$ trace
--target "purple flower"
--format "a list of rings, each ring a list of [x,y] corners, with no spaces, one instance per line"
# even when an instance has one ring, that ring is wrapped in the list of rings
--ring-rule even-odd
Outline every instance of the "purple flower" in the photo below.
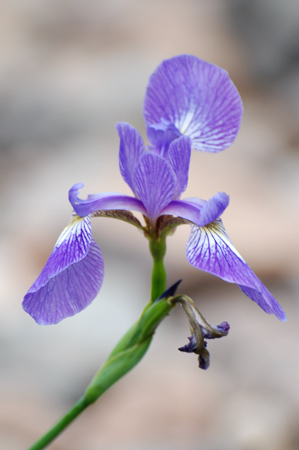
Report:
[[[192,56],[183,55],[163,62],[152,76],[147,89],[144,111],[151,146],[147,149],[138,131],[126,123],[116,124],[120,139],[119,164],[122,177],[132,190],[135,197],[113,193],[90,194],[85,201],[78,197],[82,182],[75,185],[69,190],[69,198],[75,213],[73,220],[60,237],[44,269],[24,298],[23,307],[39,324],[55,323],[82,310],[95,298],[101,286],[103,278],[103,259],[99,248],[91,236],[90,217],[105,215],[127,221],[141,229],[149,239],[165,237],[179,224],[188,223],[193,227],[187,245],[187,258],[193,266],[213,274],[229,282],[237,283],[245,294],[257,303],[268,313],[273,313],[281,320],[285,320],[285,314],[277,302],[233,247],[224,230],[220,217],[228,205],[229,197],[224,193],[218,193],[208,201],[195,198],[179,199],[187,187],[191,148],[214,152],[224,149],[234,140],[240,124],[242,109],[240,97],[225,71]],[[140,211],[146,219],[146,226],[142,226],[130,211]]]

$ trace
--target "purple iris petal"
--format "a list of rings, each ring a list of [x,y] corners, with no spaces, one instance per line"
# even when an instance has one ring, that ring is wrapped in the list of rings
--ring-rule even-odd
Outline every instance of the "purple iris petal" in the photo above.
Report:
[[[40,275],[24,297],[23,308],[27,312],[35,319],[38,324],[48,325],[57,323],[64,319],[77,313],[88,306],[96,296],[100,289],[102,284],[104,273],[104,265],[102,255],[100,249],[95,241],[91,238],[91,226],[89,217],[83,219],[75,217],[59,238],[52,253]]]
[[[78,193],[80,189],[84,186],[83,183],[78,183],[72,187],[69,192],[69,199],[75,211],[78,216],[83,217],[87,216],[92,213],[99,210],[131,210],[138,211],[146,215],[146,211],[142,203],[139,199],[125,195],[114,193],[101,193],[97,194],[89,195],[86,200],[80,199],[78,197]]]
[[[202,227],[219,218],[228,205],[229,201],[229,197],[224,193],[217,193],[216,195],[207,201],[199,199],[194,199],[174,200],[171,202],[163,209],[162,214],[167,214],[179,216],[192,222],[199,227]]]
[[[159,154],[164,157],[166,157],[170,143],[182,135],[180,131],[177,129],[173,123],[166,122],[162,118],[160,123],[151,125],[147,127],[147,135],[149,140],[153,146],[155,152]]]
[[[181,194],[185,191],[188,183],[188,175],[190,162],[191,152],[191,139],[185,136],[182,136],[171,143],[169,149],[168,153],[167,158],[175,174],[177,179],[174,197],[175,199],[179,198]]]
[[[120,139],[119,159],[119,163],[120,171],[124,180],[130,187],[134,192],[133,183],[133,175],[134,169],[139,158],[146,150],[143,140],[141,136],[137,130],[127,123],[118,123],[116,126]]]
[[[134,190],[142,202],[146,210],[146,216],[153,221],[158,217],[163,209],[172,199],[175,191],[176,177],[169,163],[159,155],[151,153],[146,153],[140,157],[135,169],[134,176]]]
[[[217,194],[207,201],[202,202],[202,200],[196,198],[184,199],[184,201],[189,203],[192,205],[201,207],[201,221],[206,225],[210,223],[219,218],[227,207],[229,203],[229,197],[226,193],[222,192],[218,192]],[[204,225],[199,225],[202,226]]]
[[[229,282],[238,284],[245,294],[259,305],[263,310],[269,314],[274,314],[282,321],[286,320],[285,313],[275,299],[256,276],[252,270],[246,263],[233,246],[225,231],[222,221],[220,219],[201,229],[193,225],[186,250],[189,263],[195,267],[215,275]]]
[[[146,125],[151,126],[162,122],[171,123],[182,133],[192,138],[192,148],[209,152],[218,152],[228,147],[234,141],[240,127],[242,112],[242,105],[240,97],[234,85],[230,79],[226,71],[191,55],[181,55],[162,62],[150,78],[147,88],[144,103],[144,114]]]

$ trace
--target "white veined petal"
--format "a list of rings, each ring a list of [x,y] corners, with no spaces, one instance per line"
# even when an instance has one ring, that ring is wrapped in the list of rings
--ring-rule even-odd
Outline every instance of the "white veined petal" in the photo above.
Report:
[[[47,325],[57,323],[64,319],[77,313],[88,306],[96,296],[101,287],[104,275],[104,263],[100,249],[91,236],[91,226],[89,217],[81,218],[75,215],[71,222],[63,231],[58,239],[53,251],[40,275],[24,297],[23,308],[40,324]]]
[[[187,257],[190,264],[199,269],[203,270],[219,277],[228,282],[238,284],[242,291],[250,298],[254,301],[266,312],[270,314],[274,314],[281,320],[286,320],[285,313],[272,295],[254,273],[234,247],[225,231],[221,219],[219,219],[201,228],[193,225],[186,249]]]

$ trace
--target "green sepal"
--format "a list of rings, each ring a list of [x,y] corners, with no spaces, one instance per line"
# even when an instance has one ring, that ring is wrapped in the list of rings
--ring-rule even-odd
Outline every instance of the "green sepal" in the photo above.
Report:
[[[106,362],[95,376],[88,387],[84,397],[88,403],[92,403],[108,389],[113,384],[138,364],[148,349],[152,339],[153,334],[160,323],[169,313],[174,306],[168,302],[168,298],[162,300],[158,300],[146,308],[140,319],[126,334],[117,345],[111,353]]]
[[[156,329],[161,322],[169,313],[175,305],[167,301],[169,297],[160,300],[156,300],[153,304],[151,301],[145,306],[140,318],[128,331],[118,343],[112,351],[109,356],[107,360],[108,361],[120,352],[124,351],[137,343],[141,343],[142,342],[153,335]]]
[[[138,326],[136,330],[136,336],[139,342],[145,339],[149,336],[152,336],[158,326],[162,321],[169,313],[173,309],[174,305],[170,304],[167,299],[159,300],[155,301],[146,311],[142,317]]]
[[[139,321],[138,321],[130,328],[116,345],[113,349],[108,358],[107,357],[107,362],[118,354],[126,350],[132,346],[137,341],[133,341],[133,338],[135,335],[136,330],[138,326]]]
[[[137,365],[149,348],[151,341],[151,337],[141,344],[135,345],[127,350],[118,354],[114,357],[107,361],[93,379],[85,392],[84,398],[89,404],[94,402],[108,389],[117,381],[132,369],[136,365]]]

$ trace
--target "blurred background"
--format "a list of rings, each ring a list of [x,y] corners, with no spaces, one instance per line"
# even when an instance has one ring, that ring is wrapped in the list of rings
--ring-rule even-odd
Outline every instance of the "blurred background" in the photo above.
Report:
[[[107,191],[130,193],[118,170],[118,137],[114,127],[117,121],[128,121],[146,137],[142,114],[143,98],[149,76],[162,60],[183,53],[190,53],[226,69],[242,96],[245,111],[240,132],[234,144],[224,152],[215,155],[193,152],[187,195],[207,199],[219,191],[228,192],[231,202],[223,217],[226,229],[234,245],[281,304],[288,316],[288,322],[282,324],[273,316],[268,316],[236,287],[190,267],[184,254],[189,228],[181,226],[168,241],[167,269],[169,285],[183,277],[180,292],[191,296],[208,321],[217,324],[225,320],[232,326],[229,336],[222,340],[209,342],[211,366],[207,372],[199,370],[196,356],[178,352],[177,348],[187,343],[188,322],[178,306],[159,328],[149,352],[142,363],[84,413],[50,448],[54,450],[182,449],[187,450],[295,450],[299,448],[298,273],[299,113],[299,3],[294,0],[155,0],[144,2],[136,0],[42,0],[0,0],[0,109],[0,184],[1,188],[0,283],[0,448],[10,450],[25,449],[44,433],[81,395],[89,381],[121,336],[137,318],[149,296],[151,263],[146,241],[136,229],[124,223],[107,219],[93,220],[93,233],[103,252],[106,272],[102,290],[91,306],[77,316],[51,327],[39,327],[21,308],[22,298],[40,272],[71,213],[67,197],[68,190],[75,182],[85,182],[83,194]]]

